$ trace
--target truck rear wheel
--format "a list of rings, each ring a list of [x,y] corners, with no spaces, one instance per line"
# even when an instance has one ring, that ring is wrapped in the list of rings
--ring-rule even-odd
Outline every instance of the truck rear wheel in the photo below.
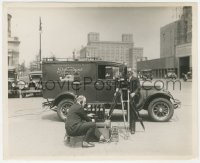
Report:
[[[57,108],[57,114],[59,118],[63,121],[67,118],[67,114],[70,107],[73,105],[74,101],[71,99],[64,99],[60,101]]]
[[[165,122],[170,120],[173,115],[174,111],[174,108],[172,102],[165,98],[157,98],[153,100],[152,100],[149,105],[148,108],[148,113],[150,117],[153,121],[161,122]]]

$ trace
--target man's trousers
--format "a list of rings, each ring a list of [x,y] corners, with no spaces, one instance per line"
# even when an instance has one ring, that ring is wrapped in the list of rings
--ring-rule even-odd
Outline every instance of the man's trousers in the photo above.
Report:
[[[101,135],[101,134],[96,126],[95,122],[85,122],[72,126],[74,127],[66,126],[67,134],[70,136],[81,136],[85,135],[84,140],[84,141],[88,142],[92,139],[91,138],[95,136],[98,140],[99,140],[99,139]]]

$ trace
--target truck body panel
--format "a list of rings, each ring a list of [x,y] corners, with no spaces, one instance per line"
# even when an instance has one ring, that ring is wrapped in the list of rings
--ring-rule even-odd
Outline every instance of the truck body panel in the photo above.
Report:
[[[82,95],[86,96],[88,102],[91,103],[100,102],[104,103],[111,102],[112,100],[115,89],[115,84],[111,70],[112,67],[119,67],[120,64],[110,62],[98,61],[100,62],[84,61],[75,62],[71,61],[49,61],[47,62],[43,62],[42,67],[43,75],[42,79],[43,87],[43,97],[47,99],[48,98],[55,99],[56,95],[57,95],[63,92],[70,92],[78,95]],[[111,79],[105,79],[107,74],[107,78],[113,78]]]

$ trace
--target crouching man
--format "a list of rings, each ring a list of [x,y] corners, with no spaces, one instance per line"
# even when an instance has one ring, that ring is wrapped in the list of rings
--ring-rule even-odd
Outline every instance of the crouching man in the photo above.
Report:
[[[86,99],[83,95],[77,97],[76,101],[71,107],[68,112],[65,126],[67,133],[70,136],[84,136],[82,147],[95,147],[93,146],[95,145],[90,142],[91,138],[95,136],[100,142],[105,142],[106,140],[102,134],[101,134],[96,126],[95,122],[92,122],[91,118],[89,117],[88,116],[84,110],[84,107],[86,103]]]

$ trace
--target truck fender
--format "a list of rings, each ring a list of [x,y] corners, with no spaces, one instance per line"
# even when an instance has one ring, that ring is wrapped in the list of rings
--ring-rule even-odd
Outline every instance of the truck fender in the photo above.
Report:
[[[70,92],[63,92],[59,94],[55,97],[54,103],[53,101],[53,106],[57,106],[60,101],[64,99],[70,99],[75,100],[76,96],[74,93]]]
[[[169,98],[174,98],[170,95],[162,92],[158,92],[158,93],[153,94],[147,97],[144,102],[143,105],[143,109],[146,110],[147,110],[150,103],[153,99],[158,98],[165,98],[169,100],[171,99]]]

